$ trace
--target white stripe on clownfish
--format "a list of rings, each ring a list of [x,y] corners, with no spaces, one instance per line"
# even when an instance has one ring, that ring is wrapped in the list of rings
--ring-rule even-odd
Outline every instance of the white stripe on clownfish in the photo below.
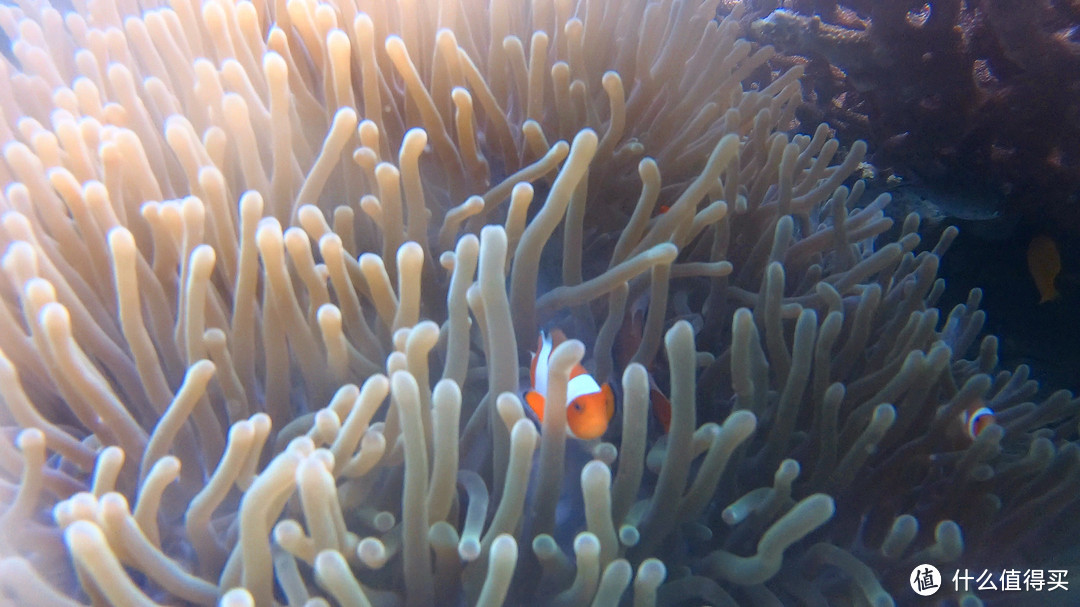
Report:
[[[538,353],[533,354],[533,363],[534,367],[531,388],[536,391],[542,396],[546,398],[547,394],[549,361],[553,348],[551,336],[541,331],[538,347]]]
[[[601,391],[601,387],[593,377],[587,373],[571,377],[567,386],[567,401],[571,402],[582,396],[597,393]]]
[[[984,430],[991,425],[995,423],[995,414],[993,410],[985,406],[977,406],[965,411],[961,414],[961,420],[963,423],[967,437],[973,440]]]

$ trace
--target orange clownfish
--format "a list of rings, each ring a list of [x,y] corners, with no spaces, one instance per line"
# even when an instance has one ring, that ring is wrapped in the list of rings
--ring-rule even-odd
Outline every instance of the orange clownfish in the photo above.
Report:
[[[978,403],[961,413],[960,420],[963,424],[965,433],[967,437],[973,440],[984,430],[991,425],[995,423],[995,415],[992,409]]]
[[[567,428],[571,436],[584,440],[596,439],[604,434],[614,413],[614,394],[611,387],[606,383],[601,385],[579,364],[574,364],[567,387],[567,405],[566,410]],[[543,419],[548,385],[548,371],[549,359],[555,347],[567,339],[563,332],[557,329],[549,335],[541,331],[537,346],[538,352],[532,355],[530,371],[530,378],[532,389],[525,393],[525,400],[541,423]]]

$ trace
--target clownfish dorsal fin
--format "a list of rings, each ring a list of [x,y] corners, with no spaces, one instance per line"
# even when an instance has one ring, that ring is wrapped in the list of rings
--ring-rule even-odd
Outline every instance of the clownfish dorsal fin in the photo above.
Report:
[[[535,368],[532,388],[541,396],[546,398],[547,392],[549,369],[549,359],[554,346],[553,345],[551,336],[541,331],[539,345],[539,350],[534,358]]]
[[[565,333],[560,329],[556,328],[551,330],[550,335],[550,339],[552,343],[552,348],[557,347],[568,339]]]

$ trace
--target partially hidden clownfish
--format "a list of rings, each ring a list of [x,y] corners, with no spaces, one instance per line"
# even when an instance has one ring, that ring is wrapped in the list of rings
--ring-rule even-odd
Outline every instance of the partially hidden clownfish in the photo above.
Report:
[[[642,298],[633,304],[628,314],[624,316],[623,323],[616,341],[615,352],[615,361],[620,369],[624,369],[630,364],[643,339],[645,321],[648,298]],[[672,404],[659,388],[653,376],[655,360],[646,366],[650,391],[650,399],[653,411],[660,423],[666,435],[670,430]],[[661,205],[661,213],[667,212],[667,207]]]
[[[996,418],[993,410],[978,402],[961,413],[960,420],[963,425],[966,437],[973,440],[984,430],[991,425],[995,423]]]
[[[604,434],[614,414],[614,392],[608,383],[600,384],[578,363],[572,368],[567,386],[566,412],[567,428],[571,436],[584,440],[596,439]],[[543,422],[548,386],[549,360],[554,348],[567,339],[562,331],[555,329],[550,335],[541,331],[536,352],[532,356],[530,371],[531,389],[525,393],[525,400],[540,422]]]

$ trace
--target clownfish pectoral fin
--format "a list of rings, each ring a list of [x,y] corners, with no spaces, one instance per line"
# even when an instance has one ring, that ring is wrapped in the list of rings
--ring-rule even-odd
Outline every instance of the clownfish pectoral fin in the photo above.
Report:
[[[525,400],[529,407],[537,418],[539,422],[543,423],[545,401],[545,397],[534,390],[530,390],[525,393]]]

